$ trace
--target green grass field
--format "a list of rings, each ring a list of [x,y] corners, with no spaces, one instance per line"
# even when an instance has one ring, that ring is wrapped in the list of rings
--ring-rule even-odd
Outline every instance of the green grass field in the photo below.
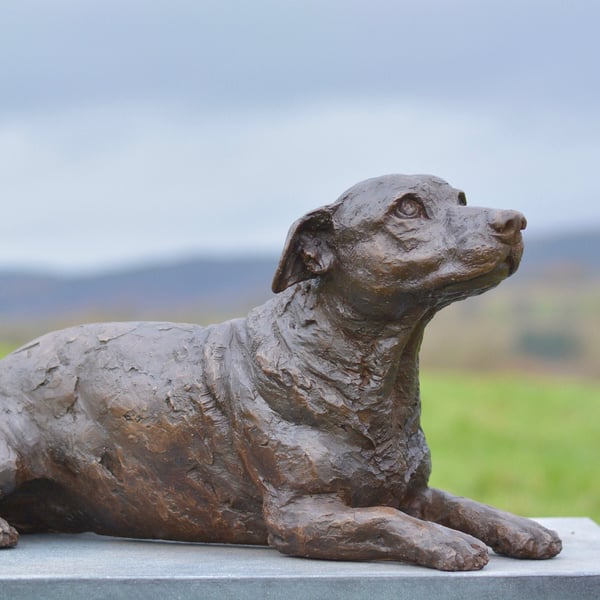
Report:
[[[588,516],[600,523],[600,384],[592,382],[519,374],[476,374],[471,372],[449,373],[438,371],[427,371],[422,375],[423,427],[432,451],[433,470],[431,485],[527,516]],[[0,343],[0,355],[13,349]]]
[[[600,387],[597,383],[546,377],[510,374],[500,375],[452,374],[433,372],[422,376],[423,425],[432,453],[433,470],[431,484],[459,495],[467,496],[527,516],[588,516],[600,523]]]
[[[0,341],[0,358],[4,356],[10,352],[15,349],[15,348],[14,344],[5,343]]]

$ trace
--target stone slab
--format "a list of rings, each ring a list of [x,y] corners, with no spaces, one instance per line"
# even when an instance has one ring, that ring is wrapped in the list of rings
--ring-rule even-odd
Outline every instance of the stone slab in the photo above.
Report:
[[[417,600],[424,598],[465,599],[578,599],[600,599],[600,527],[588,518],[545,518],[538,521],[558,531],[563,540],[564,551],[557,558],[546,561],[520,561],[492,554],[490,562],[481,572],[446,573],[394,562],[370,562],[366,563],[323,561],[287,557],[269,548],[145,541],[104,537],[91,534],[71,535],[52,534],[23,536],[17,549],[0,551],[0,600],[26,600],[42,598],[48,600],[95,599],[106,598],[137,600],[202,598],[207,600],[284,598],[288,600],[340,599]]]

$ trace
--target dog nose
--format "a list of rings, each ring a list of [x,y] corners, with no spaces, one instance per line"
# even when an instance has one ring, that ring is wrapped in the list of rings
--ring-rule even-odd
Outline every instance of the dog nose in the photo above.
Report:
[[[526,228],[527,222],[524,216],[520,212],[509,210],[501,210],[494,213],[490,222],[491,227],[498,233],[508,237],[513,235]]]

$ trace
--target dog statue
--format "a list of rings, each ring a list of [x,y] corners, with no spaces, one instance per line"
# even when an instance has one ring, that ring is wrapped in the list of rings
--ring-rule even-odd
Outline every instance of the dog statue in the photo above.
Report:
[[[388,175],[358,183],[334,203],[312,211],[292,225],[273,283],[274,298],[242,318],[207,327],[185,324],[143,322],[84,325],[45,335],[0,360],[0,547],[15,546],[19,532],[94,532],[105,535],[238,544],[269,544],[287,555],[340,560],[392,559],[444,570],[480,570],[488,561],[488,549],[516,558],[546,559],[562,550],[558,536],[535,522],[429,487],[430,455],[420,424],[418,356],[425,326],[443,306],[493,288],[517,269],[522,253],[523,216],[519,212],[467,207],[464,193],[433,176]]]

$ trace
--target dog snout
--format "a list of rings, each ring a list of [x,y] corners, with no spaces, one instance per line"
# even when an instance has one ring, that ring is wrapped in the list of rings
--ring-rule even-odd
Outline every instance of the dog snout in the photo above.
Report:
[[[520,231],[525,229],[527,225],[527,222],[524,216],[520,212],[509,210],[500,210],[493,213],[490,220],[490,225],[500,238],[507,241],[512,240]]]

